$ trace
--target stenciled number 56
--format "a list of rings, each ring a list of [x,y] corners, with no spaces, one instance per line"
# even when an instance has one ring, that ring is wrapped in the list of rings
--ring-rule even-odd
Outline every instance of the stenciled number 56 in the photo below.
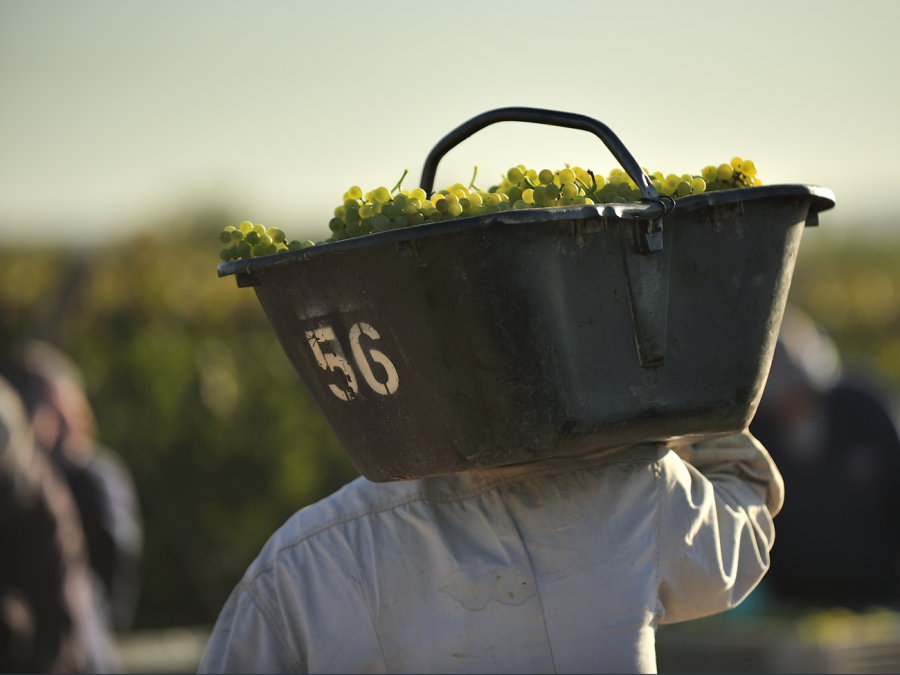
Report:
[[[353,369],[347,360],[333,330],[329,325],[306,332],[306,336],[318,365],[323,369],[342,373],[346,379],[347,385],[346,392],[334,384],[329,385],[330,390],[340,399],[346,401],[356,397],[359,389],[357,378]],[[372,340],[378,340],[380,336],[376,330],[366,323],[356,323],[350,329],[349,336],[353,359],[359,371],[370,388],[377,393],[384,395],[392,394],[397,391],[399,382],[397,371],[390,359],[380,351],[370,348],[367,355],[371,360],[382,365],[387,374],[387,381],[383,384],[375,378],[365,352],[360,344],[360,337],[364,335]],[[326,344],[326,349],[324,353],[321,344]]]

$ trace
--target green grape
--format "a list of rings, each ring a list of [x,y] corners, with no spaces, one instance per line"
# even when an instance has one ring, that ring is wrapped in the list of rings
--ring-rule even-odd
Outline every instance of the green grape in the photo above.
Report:
[[[720,184],[716,181],[711,181],[707,183],[705,192],[709,192],[714,191],[721,189]]]
[[[743,160],[740,164],[739,170],[744,174],[749,177],[755,177],[757,170],[753,161],[749,160]]]
[[[411,203],[408,203],[402,210],[404,214],[408,215],[412,215],[418,212],[418,207]]]
[[[592,199],[585,197],[584,199],[584,203],[588,205],[591,205],[595,203]]]
[[[271,228],[266,232],[271,238],[273,242],[277,244],[285,242],[286,237],[284,232],[278,228]]]
[[[682,181],[677,185],[676,191],[678,196],[683,196],[691,194],[691,183],[686,181]]]
[[[736,156],[731,159],[730,165],[732,169],[736,171],[740,169],[740,166],[742,162],[742,158]]]
[[[483,197],[478,193],[470,193],[468,198],[470,202],[471,202],[473,206],[478,206],[483,204]]]
[[[525,173],[525,177],[529,179],[529,180],[533,182],[539,180],[538,178],[538,174],[535,170],[531,169],[527,169]]]
[[[260,224],[257,224],[253,226],[253,231],[257,232],[260,235],[264,234],[265,230],[264,226]]]
[[[346,212],[346,211],[345,207],[343,205],[336,207],[333,212],[334,217],[341,218],[342,220],[344,216]]]
[[[705,192],[706,187],[706,183],[703,178],[696,177],[692,180],[690,184],[691,192],[694,194],[699,194]]]
[[[668,174],[663,182],[664,187],[673,192],[677,189],[678,185],[681,181],[680,177],[674,174]]]
[[[246,234],[253,229],[253,225],[249,221],[245,221],[240,224],[239,228],[242,234]]]
[[[562,190],[562,194],[563,198],[572,200],[571,199],[578,195],[578,187],[573,183],[565,184]]]
[[[693,179],[695,177],[690,174],[683,174],[681,177],[681,181],[690,183]]]
[[[378,187],[374,192],[373,196],[375,200],[380,203],[385,203],[391,200],[390,193],[385,187]]]
[[[467,212],[472,206],[472,202],[467,198],[461,198],[458,202],[463,212]]]
[[[665,180],[665,175],[658,171],[652,174],[653,179],[654,178],[661,183],[661,182]]]
[[[607,180],[603,176],[595,174],[594,177],[595,185],[596,185],[595,189],[601,189],[607,184]]]
[[[558,202],[558,206],[567,206],[572,204],[573,203],[571,199],[563,197],[564,198],[559,199]]]
[[[328,223],[329,228],[333,233],[343,228],[345,223],[342,219],[336,217],[332,219]]]
[[[728,164],[723,164],[718,167],[718,178],[720,182],[729,180],[733,177],[734,171],[733,167]]]
[[[359,209],[354,208],[352,209],[348,209],[346,213],[344,218],[345,222],[350,223],[357,222],[361,219],[359,213]]]
[[[372,223],[374,231],[383,231],[389,228],[390,221],[388,217],[382,214],[376,214],[372,219]]]
[[[523,191],[521,198],[526,204],[531,204],[535,203],[535,195],[536,189],[528,189]]]
[[[276,253],[278,250],[277,244],[271,243],[268,246],[264,247],[265,253],[266,255],[270,255]]]
[[[518,201],[522,196],[523,192],[518,186],[514,186],[505,194],[506,200],[503,200],[502,196],[500,200],[506,201],[513,202]]]
[[[437,211],[441,213],[445,213],[448,211],[450,202],[443,198],[439,198],[435,203],[434,201],[434,206]]]
[[[610,201],[610,203],[626,203],[626,199],[618,195],[615,195]]]
[[[657,191],[658,192],[661,190],[662,186],[661,182],[659,180],[655,179],[651,181],[654,187]]]
[[[411,226],[419,225],[423,223],[425,219],[422,215],[417,213],[409,217],[409,222]]]
[[[463,187],[459,187],[451,191],[451,195],[452,194],[459,199],[467,198],[468,194],[467,189]]]
[[[542,204],[543,207],[550,207],[557,206],[558,204],[558,199],[549,197],[548,197],[546,198],[545,198]]]
[[[470,215],[474,216],[485,215],[486,211],[484,206],[480,204],[475,204],[477,205],[472,206],[469,212]]]
[[[265,255],[265,249],[258,245],[254,245],[251,249],[251,257],[259,257]]]
[[[224,248],[220,250],[219,256],[222,261],[228,261],[232,259],[233,253],[232,248]]]
[[[251,245],[247,241],[243,241],[237,244],[236,250],[240,258],[246,258],[250,256],[251,250]]]
[[[362,189],[358,186],[353,186],[347,190],[348,194],[351,199],[357,200],[362,197]]]
[[[504,211],[511,210],[511,206],[509,202],[502,201],[497,205],[501,212]]]
[[[463,212],[463,208],[458,202],[454,202],[449,205],[448,212],[455,216],[459,216]]]
[[[577,195],[572,199],[572,203],[578,205],[582,205],[586,203],[586,199],[588,199],[583,195]]]
[[[563,169],[558,175],[559,180],[562,185],[566,185],[571,184],[575,182],[576,174],[570,169]]]
[[[710,165],[704,168],[701,173],[702,178],[708,183],[716,180],[718,176],[718,167]]]
[[[243,239],[243,235],[241,231],[237,229],[230,232],[230,238],[232,242],[239,242]]]
[[[232,226],[229,225],[224,228],[224,231],[230,233],[236,231],[236,228]]]
[[[426,192],[420,188],[416,188],[410,192],[410,196],[415,199],[419,200],[420,202],[424,202],[427,198]]]
[[[370,218],[367,218],[360,220],[359,225],[364,233],[370,233],[373,231],[373,227],[372,222]]]
[[[259,235],[259,239],[258,244],[266,250],[273,242],[270,236],[266,234],[261,234],[263,235]]]
[[[297,250],[303,247],[302,243],[298,240],[293,240],[289,242],[288,247],[289,250]]]
[[[497,213],[501,210],[498,204],[490,204],[484,207],[485,213],[490,214]]]
[[[520,210],[529,208],[529,203],[525,202],[524,200],[520,199],[513,204],[513,209],[516,210]]]
[[[252,246],[258,244],[260,236],[255,230],[250,230],[244,238],[246,242],[247,242]]]
[[[517,183],[522,180],[524,176],[524,172],[518,167],[512,167],[507,173],[508,180],[512,183]]]
[[[365,219],[370,218],[375,214],[375,210],[373,206],[369,204],[365,204],[359,208],[359,215],[361,219]]]
[[[398,229],[408,227],[410,223],[407,217],[402,215],[398,217],[393,221],[394,227]]]
[[[545,169],[540,171],[538,178],[541,184],[547,185],[553,182],[555,175],[553,172],[547,169]]]
[[[619,184],[617,191],[618,194],[623,197],[631,196],[632,192],[631,186],[627,182],[623,182]]]
[[[394,197],[393,202],[394,206],[398,207],[402,209],[409,203],[409,198],[405,195],[399,194]]]
[[[345,227],[344,232],[348,238],[354,238],[362,235],[363,231],[358,222],[352,222]]]
[[[456,195],[452,193],[448,193],[448,194],[444,196],[444,199],[450,203],[458,203],[459,199]]]
[[[301,244],[301,248],[307,248],[312,247],[316,245],[316,243],[310,240],[306,240]]]
[[[221,243],[227,243],[231,242],[231,233],[223,230],[219,235],[219,239]]]
[[[396,218],[403,213],[403,209],[396,205],[391,205],[384,210],[384,213],[392,220]]]
[[[343,204],[343,205],[346,210],[353,209],[358,209],[359,205],[357,201],[353,199],[346,199]]]
[[[499,195],[495,193],[490,193],[485,199],[485,203],[488,205],[495,205],[499,204],[501,200]]]

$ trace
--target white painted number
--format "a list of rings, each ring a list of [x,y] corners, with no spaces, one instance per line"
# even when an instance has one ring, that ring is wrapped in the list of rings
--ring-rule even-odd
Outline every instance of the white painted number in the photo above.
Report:
[[[377,393],[387,395],[395,393],[398,388],[399,380],[396,368],[385,354],[375,349],[369,349],[368,358],[360,342],[362,334],[373,341],[381,338],[378,332],[367,323],[357,323],[352,326],[349,332],[349,337],[354,360],[366,383]],[[333,384],[329,385],[332,392],[342,400],[351,400],[358,392],[357,381],[352,368],[344,357],[343,352],[332,328],[327,326],[305,333],[311,348],[319,366],[325,370],[342,371],[347,380],[348,390],[345,392]],[[376,379],[369,362],[369,358],[383,367],[387,375],[387,381],[383,383]],[[323,354],[320,343],[330,343],[330,353]]]
[[[347,383],[347,390],[345,391],[333,384],[329,385],[332,392],[339,398],[345,401],[355,397],[358,392],[358,385],[352,369],[344,357],[343,351],[331,327],[325,327],[312,331],[306,331],[306,337],[320,367],[325,370],[340,371],[345,375]],[[320,343],[331,343],[330,353],[324,354],[318,343]]]
[[[360,344],[360,335],[363,334],[373,340],[378,340],[380,337],[376,330],[366,323],[357,323],[350,329],[349,336],[354,359],[368,385],[376,392],[383,395],[393,394],[397,390],[398,384],[398,377],[396,369],[388,357],[378,350],[370,349],[369,354],[370,358],[383,366],[387,374],[387,382],[383,384],[376,379]]]

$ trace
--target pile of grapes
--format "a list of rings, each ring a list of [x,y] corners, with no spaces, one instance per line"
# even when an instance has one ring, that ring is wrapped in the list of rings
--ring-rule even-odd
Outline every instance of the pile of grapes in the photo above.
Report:
[[[331,236],[318,242],[295,240],[285,244],[284,231],[244,222],[237,228],[228,226],[220,235],[220,241],[230,245],[220,251],[220,256],[223,261],[262,256],[357,237],[362,235],[428,223],[513,210],[599,203],[625,203],[641,201],[641,193],[634,181],[620,169],[613,169],[606,178],[579,167],[568,167],[555,172],[545,169],[539,172],[519,164],[503,175],[501,183],[486,190],[476,188],[477,166],[468,187],[457,183],[428,196],[420,187],[410,191],[400,189],[407,170],[391,191],[383,186],[364,194],[358,186],[351,187],[343,196],[343,203],[336,208],[329,224]],[[762,185],[753,162],[735,156],[730,163],[705,167],[699,175],[648,173],[658,194],[675,198],[712,191]]]

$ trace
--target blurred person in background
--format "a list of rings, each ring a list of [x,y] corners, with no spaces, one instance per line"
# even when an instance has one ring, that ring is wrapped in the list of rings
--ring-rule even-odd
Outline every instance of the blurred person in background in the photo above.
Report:
[[[36,448],[23,406],[14,389],[0,377],[0,553],[0,672],[112,672],[118,668],[104,620],[93,600],[91,575],[77,509],[65,481],[50,461]]]
[[[857,609],[876,604],[900,607],[900,437],[880,391],[865,379],[844,377],[836,347],[805,314],[789,306],[785,313],[768,381],[750,431],[769,451],[783,474],[787,496],[779,520],[779,535],[772,553],[772,565],[766,580],[767,587],[778,600],[807,605],[839,605]]]
[[[95,423],[93,413],[85,394],[81,371],[68,357],[51,345],[36,340],[25,345],[13,376],[13,382],[18,387],[31,419],[37,444],[62,472],[74,498],[85,536],[90,564],[100,582],[99,601],[106,610],[110,627],[116,631],[124,631],[130,626],[135,612],[141,581],[142,534],[141,513],[130,472],[116,456],[95,441]]]

